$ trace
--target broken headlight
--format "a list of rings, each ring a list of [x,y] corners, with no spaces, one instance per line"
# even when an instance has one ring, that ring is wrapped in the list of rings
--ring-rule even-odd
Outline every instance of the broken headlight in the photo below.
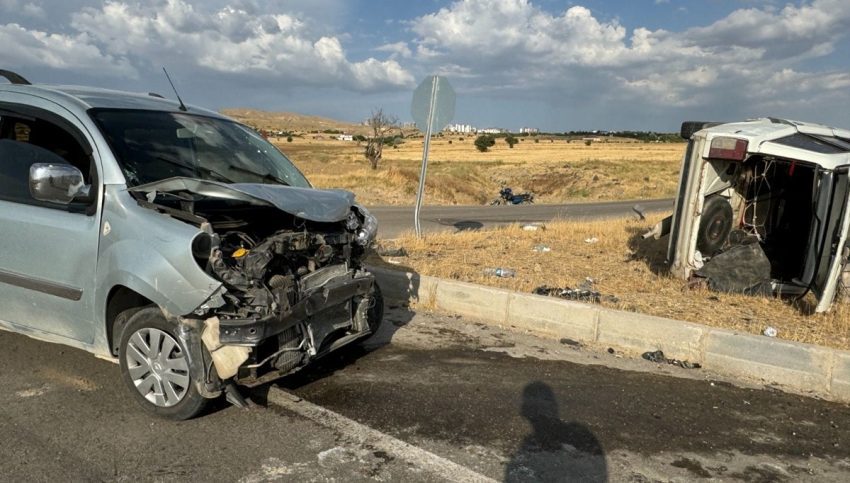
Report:
[[[355,238],[357,243],[362,246],[368,246],[376,237],[378,229],[378,223],[377,218],[372,215],[367,209],[360,205],[355,205],[356,208],[360,213],[363,218],[361,226],[357,229]]]

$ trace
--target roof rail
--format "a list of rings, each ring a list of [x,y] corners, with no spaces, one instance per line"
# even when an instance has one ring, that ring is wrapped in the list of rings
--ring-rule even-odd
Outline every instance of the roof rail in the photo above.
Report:
[[[6,78],[11,84],[26,85],[32,84],[26,79],[20,75],[14,72],[6,70],[0,69],[0,77]]]

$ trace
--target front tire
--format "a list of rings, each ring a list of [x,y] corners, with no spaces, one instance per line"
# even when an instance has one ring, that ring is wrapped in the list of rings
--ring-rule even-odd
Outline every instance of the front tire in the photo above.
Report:
[[[186,348],[180,338],[175,335],[174,324],[168,322],[158,307],[149,307],[138,311],[129,318],[122,332],[119,348],[119,360],[121,376],[136,402],[145,410],[161,417],[174,420],[184,420],[192,418],[202,412],[208,400],[200,395],[195,383]]]

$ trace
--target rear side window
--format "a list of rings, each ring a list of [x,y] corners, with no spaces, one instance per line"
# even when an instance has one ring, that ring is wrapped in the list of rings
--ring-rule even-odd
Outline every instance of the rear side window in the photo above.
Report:
[[[35,163],[67,164],[79,168],[90,184],[93,178],[91,157],[88,150],[79,142],[79,137],[72,134],[67,128],[43,118],[10,110],[0,106],[0,199],[20,203],[65,208],[65,205],[56,205],[35,200],[29,193],[29,169]]]
[[[825,154],[834,154],[850,152],[850,143],[839,138],[833,137],[810,135],[799,133],[794,134],[773,141],[779,144]]]

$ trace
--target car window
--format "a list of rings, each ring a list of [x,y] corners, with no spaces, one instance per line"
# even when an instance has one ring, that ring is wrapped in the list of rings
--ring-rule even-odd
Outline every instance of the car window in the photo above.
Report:
[[[839,138],[804,134],[805,133],[795,133],[795,134],[774,140],[775,143],[825,154],[836,154],[850,151],[850,145]]]
[[[253,131],[232,121],[186,113],[151,111],[96,109],[89,112],[104,135],[121,167],[129,186],[136,186],[176,177],[184,177],[228,183],[259,183],[282,184],[299,187],[310,187],[309,182],[284,154]]]
[[[20,115],[4,110],[0,118],[0,199],[14,202],[62,208],[66,205],[57,205],[36,200],[31,196],[29,188],[29,171],[31,166],[36,163],[67,164],[74,166],[81,170],[86,179],[91,183],[91,159],[77,139],[64,128],[50,121],[27,115]]]

